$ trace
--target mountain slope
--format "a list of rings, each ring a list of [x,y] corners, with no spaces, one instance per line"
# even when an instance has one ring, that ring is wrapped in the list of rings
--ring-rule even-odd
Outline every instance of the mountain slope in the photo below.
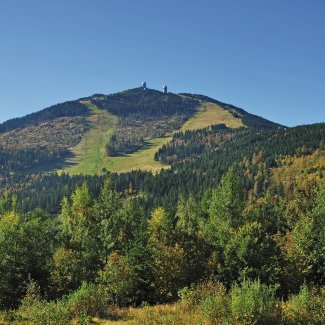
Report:
[[[62,171],[74,174],[94,174],[99,173],[104,169],[117,172],[125,172],[134,169],[139,169],[156,171],[170,166],[160,163],[155,154],[163,145],[167,145],[172,139],[175,132],[201,129],[218,124],[224,124],[230,128],[236,128],[244,126],[261,129],[270,129],[279,127],[279,125],[248,113],[234,106],[223,103],[201,95],[163,93],[155,90],[139,88],[135,88],[118,93],[109,95],[97,94],[77,100],[55,105],[38,112],[0,124],[0,151],[4,154],[3,165],[0,172],[3,176],[21,172],[26,173],[37,171]],[[9,158],[14,156],[17,161],[12,163]],[[5,154],[9,149],[10,155]]]

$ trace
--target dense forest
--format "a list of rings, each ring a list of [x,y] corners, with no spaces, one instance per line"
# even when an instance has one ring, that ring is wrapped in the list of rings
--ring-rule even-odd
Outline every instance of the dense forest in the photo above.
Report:
[[[199,323],[240,324],[323,324],[325,237],[325,209],[324,205],[325,183],[316,173],[312,178],[301,178],[295,182],[291,196],[275,194],[270,190],[249,192],[244,189],[247,175],[230,168],[215,187],[201,196],[178,197],[175,212],[171,213],[161,206],[153,208],[148,216],[133,195],[114,191],[109,175],[105,178],[98,195],[92,195],[86,183],[76,188],[72,195],[63,199],[59,213],[53,218],[39,208],[25,213],[19,210],[15,196],[4,193],[0,200],[0,303],[2,320],[9,322],[26,322],[32,324],[67,324],[73,320],[78,323],[87,324],[94,315],[116,320],[119,307],[140,306],[149,312],[149,305],[177,302],[174,308],[174,321],[181,324],[188,313]],[[150,319],[154,323],[160,319]]]
[[[22,149],[24,150],[12,149],[4,148],[0,146],[0,164],[1,168],[0,173],[0,177],[9,178],[12,172],[20,171],[20,173],[27,172],[33,172],[34,168],[55,162],[59,162],[69,154],[68,150],[62,149],[44,148]]]
[[[90,99],[93,104],[102,109],[105,109],[111,112],[111,113],[120,117],[125,117],[137,115],[149,117],[156,117],[176,115],[192,115],[199,105],[199,101],[191,98],[170,93],[165,94],[159,91],[151,89],[136,88],[109,95],[95,95],[85,99]]]
[[[164,164],[173,164],[195,156],[199,156],[205,151],[215,149],[220,144],[232,138],[236,134],[236,130],[227,127],[223,124],[217,124],[207,128],[196,130],[197,131],[188,130],[184,132],[178,132],[174,134],[172,140],[168,143],[162,146],[156,153],[154,159]]]

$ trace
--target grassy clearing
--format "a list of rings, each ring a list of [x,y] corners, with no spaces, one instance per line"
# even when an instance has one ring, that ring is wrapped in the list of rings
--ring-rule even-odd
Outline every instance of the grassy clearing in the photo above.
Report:
[[[194,117],[185,122],[181,129],[182,131],[193,130],[201,129],[212,125],[224,123],[227,126],[231,128],[236,128],[244,126],[241,119],[233,117],[230,113],[219,106],[213,103],[206,102],[202,104],[199,110]]]
[[[138,169],[156,172],[164,168],[169,168],[169,166],[164,166],[160,163],[154,160],[154,155],[157,150],[164,144],[171,140],[172,136],[168,136],[164,137],[151,139],[147,147],[134,153],[125,156],[113,157],[109,158],[108,162],[106,166],[108,170],[115,172],[125,172]]]
[[[90,127],[79,144],[72,149],[73,153],[73,157],[66,160],[68,167],[64,167],[62,171],[68,172],[71,174],[94,174],[98,173],[107,165],[106,146],[112,133],[113,133],[118,122],[118,117],[104,110],[100,110],[88,102],[84,102],[92,111],[92,115],[87,119]]]

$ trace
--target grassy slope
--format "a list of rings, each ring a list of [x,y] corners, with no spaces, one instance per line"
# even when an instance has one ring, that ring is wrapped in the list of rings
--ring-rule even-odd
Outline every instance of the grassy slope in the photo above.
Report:
[[[182,131],[191,130],[195,130],[207,127],[216,124],[224,123],[227,127],[236,128],[244,126],[241,119],[233,117],[230,113],[214,103],[210,103],[206,102],[201,105],[201,107],[194,117],[188,120],[182,127]]]
[[[91,109],[93,114],[88,119],[88,123],[90,124],[90,128],[77,146],[72,149],[74,157],[67,160],[67,164],[71,166],[62,169],[66,172],[72,174],[95,174],[100,172],[107,164],[107,159],[105,147],[118,122],[118,118],[115,116],[104,110],[100,110],[93,105],[87,102],[84,103]]]
[[[158,172],[162,167],[167,168],[170,166],[163,166],[158,162],[153,159],[155,152],[164,144],[171,140],[172,134],[165,137],[152,139],[149,143],[147,147],[132,154],[118,157],[106,157],[105,147],[109,138],[118,122],[117,117],[103,110],[100,110],[93,106],[87,103],[94,113],[90,118],[90,122],[92,126],[83,139],[73,150],[75,156],[66,162],[73,165],[64,169],[64,171],[74,174],[92,174],[100,172],[104,168],[116,172],[125,172],[138,169]],[[215,104],[211,103],[203,103],[198,112],[182,126],[181,131],[200,129],[215,124],[223,123],[230,127],[234,128],[243,126],[241,119],[235,118],[227,111]]]
[[[116,172],[125,172],[138,169],[151,171],[155,172],[161,170],[162,167],[167,168],[170,166],[163,166],[158,162],[154,160],[154,155],[157,150],[164,144],[171,140],[171,136],[165,136],[167,137],[156,138],[152,139],[146,148],[140,150],[134,153],[125,156],[115,157],[110,158],[107,167],[108,170]]]

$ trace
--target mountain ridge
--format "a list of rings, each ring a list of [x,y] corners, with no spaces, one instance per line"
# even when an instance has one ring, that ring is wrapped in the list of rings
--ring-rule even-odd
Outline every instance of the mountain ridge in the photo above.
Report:
[[[19,118],[12,119],[0,124],[0,147],[2,151],[11,150],[20,162],[18,167],[9,167],[15,165],[4,161],[6,173],[45,171],[62,171],[74,174],[98,174],[104,169],[117,172],[131,171],[133,169],[143,169],[156,172],[164,168],[169,168],[169,164],[160,160],[156,154],[162,146],[168,145],[175,133],[207,128],[219,124],[224,124],[231,128],[245,127],[262,130],[279,128],[283,126],[250,113],[236,106],[224,103],[204,95],[184,93],[176,94],[170,92],[166,93],[151,89],[138,87],[107,95],[96,94],[78,99],[57,104]],[[28,160],[23,161],[28,150]],[[219,140],[212,145],[219,145]]]
[[[141,91],[144,95],[153,92],[160,95],[175,96],[187,96],[196,99],[215,103],[227,109],[233,109],[242,113],[252,115],[243,109],[231,104],[228,104],[205,95],[186,93],[179,93],[175,94],[170,92],[166,94],[158,90],[147,88],[145,91],[140,87],[130,89],[107,95],[98,93],[96,93],[90,96],[80,98],[75,100],[71,100],[55,104],[37,111],[24,115],[24,116],[12,118],[0,123],[0,133],[7,132],[16,128],[22,127],[57,118],[57,117],[85,115],[89,114],[89,110],[85,109],[84,105],[80,104],[81,101],[94,100],[104,97],[108,98],[108,97],[128,94],[137,91]],[[14,125],[19,124],[19,120],[23,122],[18,127]],[[280,124],[269,121],[265,119],[265,120],[274,124],[280,125]],[[54,112],[56,109],[57,116],[54,116]]]

